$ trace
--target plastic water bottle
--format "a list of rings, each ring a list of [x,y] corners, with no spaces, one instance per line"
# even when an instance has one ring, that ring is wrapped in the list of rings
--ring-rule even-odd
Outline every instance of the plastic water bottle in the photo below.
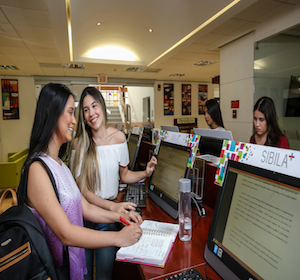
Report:
[[[191,208],[191,180],[189,179],[183,178],[185,179],[179,179],[179,236],[180,240],[184,241],[188,241],[191,240],[192,234],[192,229]]]

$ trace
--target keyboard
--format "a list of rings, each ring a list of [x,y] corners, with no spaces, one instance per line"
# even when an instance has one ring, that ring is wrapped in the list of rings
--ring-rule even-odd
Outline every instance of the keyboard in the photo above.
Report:
[[[187,280],[205,280],[205,278],[197,271],[199,270],[194,269],[190,269],[186,271],[185,271],[169,277],[164,279],[167,280],[184,280],[182,279]]]
[[[143,183],[138,183],[136,184],[128,184],[125,195],[124,200],[126,202],[132,202],[138,205],[136,206],[138,207],[146,207],[146,193],[145,184]]]

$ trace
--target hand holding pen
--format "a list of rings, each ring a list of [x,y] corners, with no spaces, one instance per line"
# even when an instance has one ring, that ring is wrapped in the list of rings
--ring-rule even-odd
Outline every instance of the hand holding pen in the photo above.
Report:
[[[127,220],[120,216],[120,221],[124,224],[128,226],[133,226],[131,227],[132,233],[132,235],[137,242],[140,238],[142,234],[142,230],[137,224],[133,224],[131,225]]]

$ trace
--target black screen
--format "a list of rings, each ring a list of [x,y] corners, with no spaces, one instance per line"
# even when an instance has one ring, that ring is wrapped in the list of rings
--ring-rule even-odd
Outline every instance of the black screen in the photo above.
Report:
[[[217,156],[215,157],[220,157],[221,149],[222,149],[223,139],[201,136],[199,144],[199,148],[200,154],[201,155],[207,154]]]
[[[290,85],[288,97],[287,101],[286,112],[285,116],[288,117],[300,117],[300,77],[296,77],[292,76],[290,80]]]

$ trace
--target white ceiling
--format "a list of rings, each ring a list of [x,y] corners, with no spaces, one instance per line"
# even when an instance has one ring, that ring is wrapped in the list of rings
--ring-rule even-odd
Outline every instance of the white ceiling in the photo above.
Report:
[[[261,23],[288,12],[300,5],[300,0],[242,0],[230,9],[211,22],[206,22],[211,18],[234,0],[156,0],[147,1],[135,0],[70,0],[70,21],[72,29],[73,61],[70,60],[66,4],[63,0],[0,0],[0,65],[10,65],[15,66],[20,70],[0,70],[0,75],[43,76],[84,77],[95,77],[100,74],[107,75],[108,81],[115,79],[168,80],[210,82],[213,76],[219,76],[219,47],[252,31]],[[93,48],[106,45],[112,45],[124,47],[138,56],[139,62],[115,62],[99,60],[92,60],[85,57],[86,53]],[[66,69],[61,66],[66,63],[84,64],[84,69]],[[200,61],[213,61],[216,63],[208,66],[193,66]],[[130,72],[125,70],[131,67],[143,67],[143,72]],[[170,77],[171,74],[186,74],[182,77]],[[152,33],[148,32],[149,27],[153,29]],[[98,22],[102,22],[100,26],[96,26]]]

